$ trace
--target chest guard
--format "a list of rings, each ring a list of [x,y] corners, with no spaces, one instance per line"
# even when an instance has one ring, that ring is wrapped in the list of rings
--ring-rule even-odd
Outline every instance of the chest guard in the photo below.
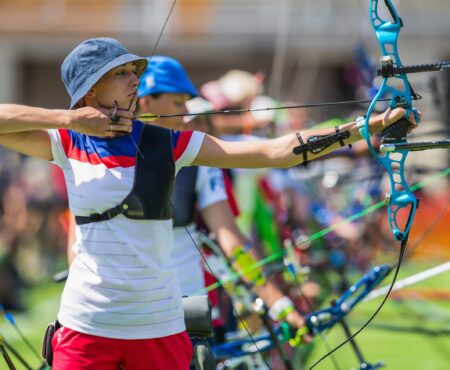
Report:
[[[109,220],[121,214],[128,218],[138,220],[166,220],[171,219],[172,215],[171,205],[170,201],[173,193],[175,174],[175,163],[173,157],[171,131],[163,128],[151,125],[144,125],[142,130],[136,155],[136,161],[134,177],[134,183],[131,191],[120,204],[101,213],[96,213],[89,216],[75,216],[76,224],[81,225],[96,222]]]
[[[184,167],[177,173],[175,185],[174,202],[174,226],[179,227],[186,226],[194,222],[195,207],[196,201],[196,183],[198,172],[198,167],[195,166],[191,167]]]

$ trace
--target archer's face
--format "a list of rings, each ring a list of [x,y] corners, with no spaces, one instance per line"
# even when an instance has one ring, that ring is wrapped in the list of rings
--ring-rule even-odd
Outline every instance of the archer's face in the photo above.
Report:
[[[134,111],[136,107],[136,102],[137,98],[135,92],[138,86],[139,80],[136,74],[136,63],[127,63],[113,69],[104,75],[93,88],[92,91],[98,104],[103,107],[113,107],[116,101],[120,109],[129,109],[130,111]]]
[[[169,114],[184,114],[188,113],[186,103],[190,99],[190,95],[186,94],[170,93],[163,93],[156,97],[148,96],[141,98],[139,104],[139,109],[140,113]],[[176,130],[185,130],[184,117],[173,117],[169,118],[164,118],[154,122],[156,124],[168,128]]]

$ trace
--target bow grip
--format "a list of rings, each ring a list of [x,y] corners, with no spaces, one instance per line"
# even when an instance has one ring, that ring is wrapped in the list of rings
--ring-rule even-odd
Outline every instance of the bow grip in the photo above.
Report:
[[[390,144],[406,142],[407,140],[407,136],[410,123],[407,119],[403,118],[402,119],[383,130],[381,136],[381,144]]]

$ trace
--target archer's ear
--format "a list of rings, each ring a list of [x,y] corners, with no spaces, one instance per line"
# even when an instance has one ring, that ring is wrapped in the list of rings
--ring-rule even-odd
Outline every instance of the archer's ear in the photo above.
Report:
[[[82,99],[83,100],[85,105],[90,106],[95,106],[97,105],[96,96],[95,92],[91,89],[86,94]]]
[[[93,89],[89,90],[85,96],[85,97],[94,98],[96,97],[96,95]]]

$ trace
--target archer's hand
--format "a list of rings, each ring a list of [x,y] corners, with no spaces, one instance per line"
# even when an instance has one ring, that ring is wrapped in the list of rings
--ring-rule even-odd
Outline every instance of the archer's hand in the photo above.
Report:
[[[297,311],[293,311],[286,316],[285,321],[292,327],[298,329],[302,328],[305,324],[305,320],[303,318]],[[302,336],[303,342],[309,343],[312,339],[311,335],[306,334]]]
[[[117,110],[117,114],[120,118],[117,123],[113,123],[112,120],[113,109],[109,109],[88,107],[84,107],[71,111],[69,128],[80,133],[92,136],[111,138],[128,134],[132,131],[132,113],[125,110]]]
[[[383,113],[379,117],[382,123],[382,130],[394,124],[404,118],[405,113],[405,109],[401,108],[397,108],[393,109],[389,108]],[[415,129],[419,125],[416,121],[413,113],[411,112],[408,118],[410,124],[408,132],[410,132]],[[421,118],[422,113],[418,111],[418,113]]]

